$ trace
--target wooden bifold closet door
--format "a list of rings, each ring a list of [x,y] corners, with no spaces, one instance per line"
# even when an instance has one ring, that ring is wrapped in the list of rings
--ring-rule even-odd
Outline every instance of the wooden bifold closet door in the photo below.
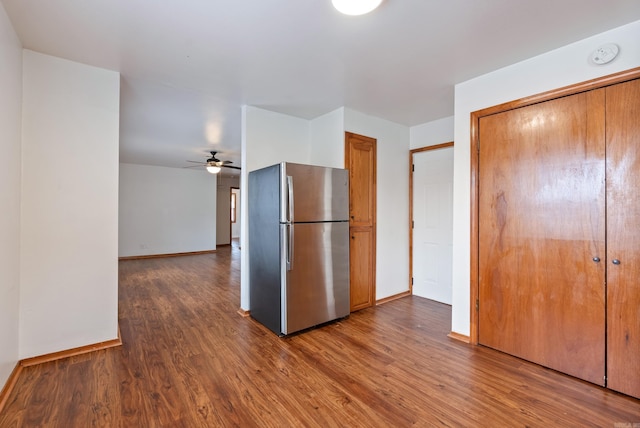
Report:
[[[481,118],[480,125],[479,257],[480,267],[479,290],[479,343],[598,384],[604,383],[605,343],[605,262],[593,262],[594,257],[605,259],[605,192],[604,89],[533,105]]]
[[[640,165],[640,79],[482,117],[479,122],[478,264],[478,339],[479,343],[621,392],[640,397]]]
[[[607,323],[607,387],[640,398],[640,79],[608,87],[606,92],[607,136]]]

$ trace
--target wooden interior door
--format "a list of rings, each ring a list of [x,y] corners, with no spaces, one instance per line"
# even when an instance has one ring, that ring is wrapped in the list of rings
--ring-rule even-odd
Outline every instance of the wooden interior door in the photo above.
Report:
[[[479,343],[598,384],[604,384],[605,336],[605,141],[604,88],[482,117],[479,127],[478,261],[479,265],[478,334]]]
[[[614,390],[640,398],[640,79],[607,87],[606,94],[607,137],[607,386]]]
[[[345,166],[349,171],[349,209],[350,223],[349,227],[350,237],[350,311],[354,311],[373,306],[375,302],[375,264],[376,236],[375,232],[376,222],[376,139],[346,132],[345,137]]]

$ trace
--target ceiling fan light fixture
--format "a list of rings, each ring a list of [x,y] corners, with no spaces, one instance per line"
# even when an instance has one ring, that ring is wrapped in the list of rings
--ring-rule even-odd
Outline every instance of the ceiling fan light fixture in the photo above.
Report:
[[[212,165],[208,165],[207,164],[206,169],[209,173],[216,174],[220,172],[221,171],[221,167],[220,166]]]
[[[370,12],[377,8],[381,4],[382,0],[332,0],[333,6],[340,12],[347,15],[362,15]]]

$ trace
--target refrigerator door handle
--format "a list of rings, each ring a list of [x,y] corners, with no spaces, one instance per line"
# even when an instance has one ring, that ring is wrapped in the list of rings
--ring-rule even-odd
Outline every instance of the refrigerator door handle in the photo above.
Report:
[[[295,222],[294,221],[294,204],[293,181],[293,177],[291,176],[287,176],[288,208],[288,216],[287,221],[291,223]]]
[[[294,200],[293,177],[289,175],[287,176],[288,198],[288,238],[287,268],[290,272],[293,268],[294,240]]]
[[[287,224],[288,231],[287,248],[287,270],[290,271],[293,269],[294,259],[293,261],[294,247],[294,224]]]

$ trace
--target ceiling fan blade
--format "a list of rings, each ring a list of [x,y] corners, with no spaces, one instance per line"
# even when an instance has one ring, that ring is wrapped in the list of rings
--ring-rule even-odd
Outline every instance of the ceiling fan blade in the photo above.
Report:
[[[202,168],[206,165],[205,164],[201,164],[201,165],[183,166],[182,168]]]
[[[211,151],[211,157],[204,162],[188,160],[186,162],[197,164],[196,166],[187,166],[182,168],[195,168],[205,166],[205,167],[210,166],[223,167],[236,169],[240,170],[242,168],[228,165],[234,162],[230,161],[222,161],[216,158],[217,151]]]

